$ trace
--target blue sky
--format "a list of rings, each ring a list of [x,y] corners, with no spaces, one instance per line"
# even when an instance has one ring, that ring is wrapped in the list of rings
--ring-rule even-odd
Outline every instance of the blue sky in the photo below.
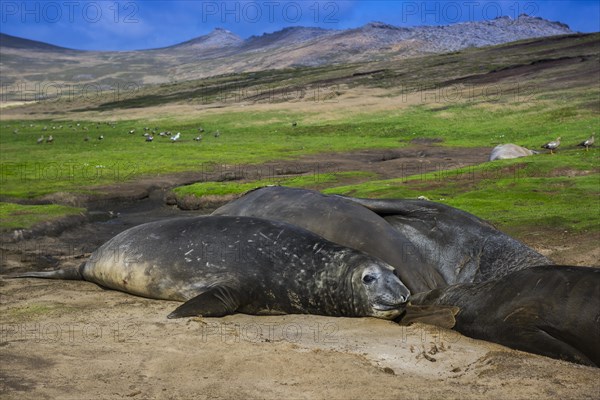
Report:
[[[217,27],[225,28],[244,38],[278,30],[288,26],[316,26],[331,29],[342,29],[358,27],[372,21],[380,21],[399,26],[442,25],[470,21],[489,20],[501,15],[515,18],[522,13],[568,24],[576,32],[600,32],[600,0],[559,0],[529,1],[513,0],[415,1],[399,0],[377,1],[279,0],[205,1],[195,0],[163,1],[156,0],[116,1],[63,0],[47,1],[0,0],[0,32],[72,48],[90,50],[126,50],[162,47],[182,42],[208,33]]]

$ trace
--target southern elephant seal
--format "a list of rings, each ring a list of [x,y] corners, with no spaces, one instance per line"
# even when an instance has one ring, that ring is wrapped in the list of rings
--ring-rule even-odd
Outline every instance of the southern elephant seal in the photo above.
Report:
[[[412,302],[421,305],[448,305],[460,307],[454,329],[470,337],[491,341],[516,349],[587,365],[600,367],[600,268],[545,265],[514,272],[499,279],[487,282],[454,285],[413,296]]]
[[[282,221],[307,229],[335,243],[365,252],[386,262],[394,267],[399,278],[413,293],[430,290],[447,284],[434,266],[427,263],[415,252],[415,247],[408,238],[396,230],[382,218],[373,212],[347,199],[335,196],[327,196],[315,191],[278,186],[255,189],[216,210],[212,215],[250,216]]]
[[[501,232],[485,221],[469,213],[447,205],[424,200],[386,199],[363,199],[340,196],[362,205],[383,217],[393,228],[409,238],[426,264],[435,266],[448,284],[478,282],[495,279],[514,271],[538,265],[552,264],[552,261],[532,249],[523,243]]]
[[[509,143],[496,146],[492,151],[489,158],[489,161],[499,160],[506,159],[511,159],[529,156],[535,154],[539,154],[538,151],[531,150],[521,146],[515,144]]]
[[[397,317],[403,310],[410,292],[395,275],[391,266],[364,253],[332,243],[309,231],[286,223],[256,218],[217,216],[200,217],[168,219],[136,226],[117,235],[95,251],[87,262],[77,269],[24,273],[11,277],[29,277],[86,280],[105,287],[148,298],[181,301],[186,302],[170,314],[170,318],[200,315],[207,317],[218,317],[237,312],[251,314],[307,313],[334,316],[358,317],[369,316],[390,319]]]

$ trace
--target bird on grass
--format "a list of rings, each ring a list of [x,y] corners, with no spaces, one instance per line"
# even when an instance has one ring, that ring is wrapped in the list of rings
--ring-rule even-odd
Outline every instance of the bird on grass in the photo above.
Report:
[[[175,136],[170,137],[170,140],[173,142],[178,141],[180,137],[180,132],[177,132]]]
[[[204,132],[204,128],[200,127],[199,126],[198,131],[199,133],[203,133]]]
[[[98,140],[102,141],[104,138],[103,134],[102,136],[101,134],[98,138]]]
[[[152,142],[154,137],[151,135],[147,135],[145,141],[148,142]]]
[[[53,136],[51,135],[50,134],[46,140],[47,143],[52,143],[54,140]]]
[[[592,134],[588,139],[578,144],[578,146],[585,147],[587,152],[589,150],[589,146],[590,147],[594,144],[595,140],[595,134]]]
[[[42,135],[41,137],[37,139],[37,144],[42,144],[44,141],[44,136]]]
[[[554,141],[552,141],[547,143],[540,147],[542,148],[549,149],[552,155],[553,153],[553,151],[557,149],[560,145],[560,143],[561,137],[559,137]]]
[[[194,140],[200,142],[202,139],[202,135],[198,135],[198,136],[194,138]]]
[[[220,136],[220,132],[218,129],[215,133],[214,131],[214,137],[217,138]]]
[[[84,141],[87,142],[90,140],[90,137],[86,135],[84,138]]]
[[[294,127],[298,126],[297,125],[297,122],[295,121],[293,122],[292,122],[291,126]]]

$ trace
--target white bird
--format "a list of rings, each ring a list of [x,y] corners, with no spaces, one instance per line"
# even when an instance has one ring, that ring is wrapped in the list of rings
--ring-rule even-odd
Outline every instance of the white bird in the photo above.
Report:
[[[98,138],[98,140],[103,140],[104,138],[103,134],[102,136],[101,134]]]
[[[144,141],[148,142],[152,142],[153,141],[153,137],[152,135],[148,135],[147,137],[146,135],[146,140]]]
[[[554,141],[552,141],[541,146],[541,148],[549,149],[551,152],[552,155],[553,153],[553,151],[557,149],[560,145],[560,143],[561,137],[559,137]]]
[[[595,140],[595,134],[592,134],[591,137],[584,141],[578,144],[578,146],[585,147],[586,149],[587,152],[591,146],[594,144]]]
[[[52,135],[50,135],[46,140],[47,143],[52,143],[54,139]]]
[[[43,134],[41,137],[37,139],[37,144],[39,144],[43,143],[44,139],[44,138]]]
[[[220,132],[218,129],[215,133],[214,131],[214,137],[217,138],[220,136]]]
[[[179,140],[180,136],[180,132],[177,132],[176,135],[171,137],[170,140],[174,142],[178,140]]]
[[[129,132],[129,134],[134,134],[135,133],[135,129],[131,129]]]
[[[202,135],[199,135],[193,139],[196,141],[201,141],[202,139]]]

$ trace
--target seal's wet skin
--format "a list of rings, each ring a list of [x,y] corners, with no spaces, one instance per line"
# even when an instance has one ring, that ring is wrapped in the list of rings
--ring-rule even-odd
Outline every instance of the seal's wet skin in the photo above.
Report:
[[[252,314],[271,314],[304,313],[333,316],[395,318],[402,312],[410,292],[394,274],[391,266],[364,253],[332,243],[309,231],[286,223],[245,217],[207,216],[203,217],[171,219],[140,225],[122,232],[96,250],[88,261],[77,270],[66,270],[27,273],[12,277],[32,277],[66,279],[82,279],[113,289],[149,298],[184,301],[169,317],[173,318],[197,315],[217,317],[237,312]]]
[[[444,204],[423,200],[395,199],[364,199],[344,197],[366,207],[381,216],[397,231],[409,239],[423,263],[432,264],[442,276],[447,284],[479,282],[496,279],[514,271],[540,265],[552,264],[552,261],[521,242],[503,233],[484,220],[464,211]]]
[[[479,282],[499,277],[512,271],[537,265],[552,264],[550,260],[522,243],[501,232],[486,222],[464,211],[446,205],[428,201],[396,199],[389,200],[363,199],[341,196],[328,196],[311,190],[281,187],[265,187],[254,190],[216,210],[212,215],[230,215],[251,216],[283,221],[303,227],[316,233],[333,242],[363,251],[383,260],[393,266],[403,283],[414,293],[430,290],[454,283]]]
[[[546,265],[517,271],[496,280],[482,283],[459,284],[415,295],[411,302],[422,305],[446,305],[457,306],[460,310],[456,316],[456,330],[468,336],[498,343],[517,349],[600,368],[600,269],[591,267],[557,266]]]
[[[399,232],[377,214],[350,200],[336,196],[327,196],[315,191],[283,187],[266,187],[254,190],[216,210],[212,215],[228,215],[257,217],[286,222],[309,230],[335,243],[365,252],[386,262],[394,267],[399,278],[414,293],[430,290],[445,285],[445,281],[433,265],[423,261],[407,236]]]

